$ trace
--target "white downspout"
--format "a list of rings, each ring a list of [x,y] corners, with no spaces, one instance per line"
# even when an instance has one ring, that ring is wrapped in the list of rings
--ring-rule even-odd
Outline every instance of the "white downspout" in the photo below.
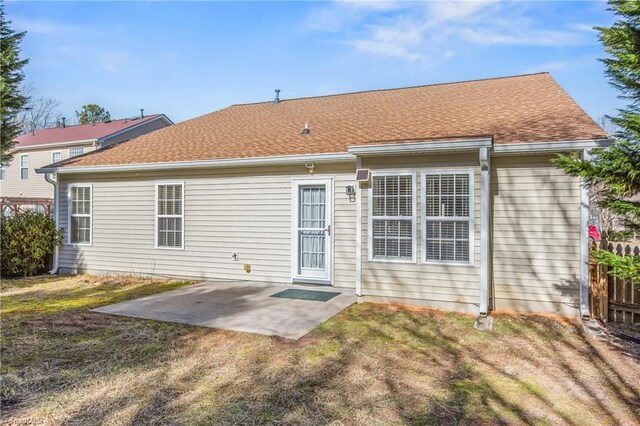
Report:
[[[44,177],[46,181],[53,185],[54,189],[54,220],[56,228],[57,229],[59,221],[59,205],[58,188],[58,184],[57,180],[52,180],[50,174],[46,173]],[[57,274],[59,267],[59,248],[57,245],[54,249],[53,258],[53,263],[52,268],[49,272],[49,274]]]
[[[589,268],[588,226],[589,214],[589,205],[590,203],[588,189],[581,181],[580,227],[580,252],[581,256],[580,271],[580,315],[584,318],[590,317],[589,300],[589,284],[588,280]],[[589,149],[583,149],[582,159],[587,162],[591,160],[591,153]]]
[[[356,234],[356,270],[355,268],[356,276],[356,296],[362,296],[362,189],[360,183],[356,182]],[[362,165],[362,161],[360,157],[356,157],[356,170],[360,169]]]
[[[490,219],[491,215],[490,200],[490,155],[489,148],[485,147],[479,149],[479,158],[481,169],[481,242],[480,249],[481,253],[480,272],[480,296],[479,317],[487,316],[489,311],[490,271],[491,246],[490,245]]]

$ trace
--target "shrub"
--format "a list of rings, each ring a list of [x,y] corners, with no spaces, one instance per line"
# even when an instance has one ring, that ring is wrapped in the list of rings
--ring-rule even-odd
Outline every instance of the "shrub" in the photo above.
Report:
[[[0,227],[0,269],[3,276],[31,276],[41,271],[45,266],[46,259],[62,241],[62,231],[57,229],[53,218],[44,214],[31,211],[20,211],[10,216],[3,215]]]

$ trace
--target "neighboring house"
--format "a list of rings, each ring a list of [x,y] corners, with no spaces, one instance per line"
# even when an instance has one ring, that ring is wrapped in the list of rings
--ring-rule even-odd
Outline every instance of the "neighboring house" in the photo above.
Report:
[[[17,204],[24,199],[28,206],[29,199],[53,199],[53,189],[43,176],[35,173],[35,169],[63,160],[80,155],[172,125],[173,124],[164,114],[157,114],[148,116],[114,120],[107,122],[99,122],[91,124],[49,128],[19,136],[13,149],[14,157],[8,166],[0,168],[0,197],[15,199]]]
[[[586,292],[588,198],[578,179],[567,176],[548,161],[559,152],[578,152],[588,157],[590,148],[608,145],[607,135],[547,73],[531,75],[235,105],[84,156],[40,169],[38,173],[58,173],[59,223],[67,235],[58,255],[61,272],[111,272],[280,283],[310,283],[354,290],[363,300],[407,303],[481,314],[494,310],[549,312],[564,315],[588,314]]]

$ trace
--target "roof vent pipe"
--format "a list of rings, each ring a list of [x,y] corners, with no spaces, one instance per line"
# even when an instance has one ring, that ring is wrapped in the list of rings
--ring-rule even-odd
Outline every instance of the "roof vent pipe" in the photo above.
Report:
[[[63,129],[66,128],[66,117],[63,117],[61,118],[62,126]]]
[[[280,93],[280,89],[275,89],[275,98],[273,102],[274,104],[278,104],[280,101],[279,95]]]
[[[310,128],[309,130],[308,125],[306,122],[303,130],[302,133],[302,135],[306,135],[310,133]]]
[[[140,109],[140,118],[144,118],[144,109]]]

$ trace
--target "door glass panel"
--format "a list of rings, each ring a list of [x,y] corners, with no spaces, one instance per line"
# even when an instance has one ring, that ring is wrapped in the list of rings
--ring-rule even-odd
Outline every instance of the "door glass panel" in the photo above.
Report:
[[[299,209],[299,254],[300,258],[299,265],[299,273],[303,273],[303,270],[314,269],[321,270],[325,270],[326,260],[326,188],[323,186],[307,186],[300,187],[299,200],[300,204]]]

